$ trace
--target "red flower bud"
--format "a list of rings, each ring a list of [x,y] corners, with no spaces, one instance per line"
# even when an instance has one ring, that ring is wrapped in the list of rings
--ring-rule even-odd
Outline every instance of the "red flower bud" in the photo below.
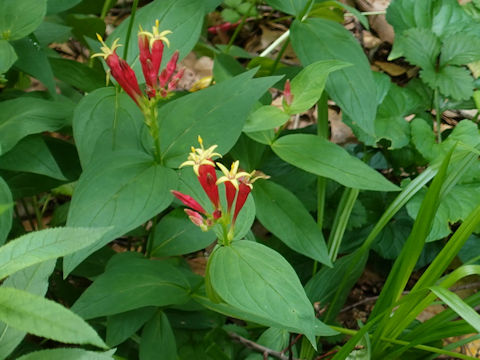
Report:
[[[206,214],[206,212],[200,204],[194,199],[190,196],[179,192],[174,190],[171,190],[172,194],[184,204],[192,209],[197,211],[203,214]]]
[[[214,166],[207,164],[199,166],[199,174],[198,179],[202,187],[212,203],[213,203],[215,209],[219,209],[219,197],[218,188],[216,184],[217,178],[215,168]]]

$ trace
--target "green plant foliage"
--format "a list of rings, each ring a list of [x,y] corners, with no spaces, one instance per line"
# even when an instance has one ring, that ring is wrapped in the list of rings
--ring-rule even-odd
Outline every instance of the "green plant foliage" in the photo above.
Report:
[[[182,272],[167,262],[140,258],[131,253],[117,255],[112,258],[107,266],[105,273],[98,277],[73,305],[72,310],[85,319],[89,319],[101,316],[117,314],[147,306],[162,306],[185,303],[188,299],[189,284]]]
[[[4,40],[0,40],[0,52],[2,56],[0,60],[0,74],[2,74],[6,72],[13,65],[17,59],[18,58],[14,49],[8,41]]]
[[[232,148],[240,135],[250,109],[269,87],[279,80],[279,77],[268,77],[257,79],[251,79],[256,71],[249,71],[202,91],[185,96],[162,107],[162,113],[160,122],[162,157],[166,165],[177,167],[186,159],[191,145],[196,143],[199,135],[203,138],[205,144],[218,144],[217,152],[223,154]]]
[[[0,287],[0,312],[1,318],[8,326],[40,336],[66,343],[85,344],[89,344],[103,348],[107,348],[105,344],[93,329],[77,315],[59,304],[52,301],[25,291],[7,287]]]
[[[289,191],[281,186],[271,181],[262,183],[255,184],[254,192],[254,196],[257,212],[257,216],[261,223],[270,231],[292,249],[315,260],[327,265],[331,265],[327,249],[323,235],[316,224],[313,219],[300,201]]]
[[[409,62],[426,70],[432,70],[435,68],[436,60],[440,52],[441,45],[439,40],[433,32],[424,28],[414,28],[404,31],[402,34],[396,41],[396,49],[400,48],[405,57]]]
[[[289,120],[290,116],[280,109],[274,106],[270,105],[264,105],[266,106],[261,106],[250,114],[247,119],[244,126],[243,131],[247,133],[263,131],[273,129],[283,125]]]
[[[112,360],[116,358],[113,355],[113,351],[110,351],[102,353],[98,352],[84,350],[82,349],[66,348],[64,349],[61,348],[57,349],[38,351],[22,356],[17,359],[22,360]]]
[[[41,23],[46,12],[47,0],[24,0],[20,1],[12,0],[4,0],[0,5],[0,34],[2,39],[11,41],[20,39],[26,36],[35,30]]]
[[[84,171],[76,187],[69,210],[67,225],[95,227],[102,226],[112,226],[111,230],[100,240],[84,249],[64,259],[64,270],[67,274],[89,255],[102,247],[113,239],[137,227],[167,207],[171,202],[173,197],[169,191],[176,187],[177,177],[173,170],[164,167],[156,164],[145,154],[137,152],[118,152],[109,156],[102,157],[91,163],[89,167]],[[121,155],[122,162],[113,161]]]
[[[348,116],[352,118],[361,129],[370,134],[374,134],[374,122],[376,111],[376,89],[369,63],[357,41],[340,25],[331,21],[322,19],[309,19],[303,22],[295,21],[292,26],[291,33],[292,45],[303,65],[308,65],[319,60],[329,60],[333,59],[347,62],[354,65],[336,71],[330,74],[326,86],[327,92]]]
[[[106,342],[110,347],[116,346],[125,341],[137,331],[154,315],[156,308],[154,307],[144,307],[121,313],[110,316],[107,317],[107,323]]]
[[[358,159],[354,157],[341,147],[317,136],[304,134],[295,134],[286,136],[279,138],[272,146],[272,150],[282,159],[306,171],[335,180],[345,186],[356,188],[370,190],[395,191],[399,189],[374,170]]]
[[[5,170],[30,172],[51,177],[60,180],[66,180],[66,179],[55,159],[44,140],[40,135],[33,135],[25,137],[21,140],[8,152],[0,157],[0,168]]]
[[[12,223],[13,208],[13,201],[10,189],[4,179],[0,177],[0,208],[1,206],[0,215],[0,244],[4,243],[10,231]]]
[[[466,34],[456,33],[446,39],[442,46],[441,52],[440,65],[461,65],[470,63],[475,61],[480,60],[480,39],[477,37],[470,34]]]
[[[48,260],[21,270],[10,276],[3,282],[2,287],[8,287],[26,291],[35,295],[44,296],[49,285],[49,278],[53,271],[55,266],[56,260]],[[3,335],[2,338],[2,345],[0,348],[0,357],[5,358],[18,346],[26,335],[26,331],[22,331],[12,327],[0,321],[0,330]]]
[[[181,209],[175,209],[162,218],[157,225],[158,229],[154,234],[152,256],[156,257],[181,255],[191,253],[203,249],[215,241],[215,234],[211,232],[202,232],[199,227],[192,223]]]
[[[473,94],[474,84],[473,79],[467,69],[453,66],[445,66],[438,72],[434,72],[427,69],[422,70],[421,77],[423,81],[433,88],[438,88],[442,94],[457,100],[468,100]]]
[[[287,0],[267,0],[266,2],[271,6],[274,8],[289,14],[297,16],[301,14],[305,9],[307,5],[310,2],[307,0],[299,0],[295,1]]]
[[[230,246],[216,248],[209,260],[209,277],[216,293],[228,304],[242,311],[246,311],[258,316],[274,319],[288,329],[305,334],[312,344],[316,347],[314,326],[315,318],[312,305],[306,296],[296,274],[287,261],[276,252],[261,244],[248,241],[239,240]]]
[[[104,234],[108,231],[108,228],[79,228],[68,227],[64,228],[56,228],[48,229],[27,234],[0,247],[0,279],[33,265],[52,259],[67,255],[92,244],[99,241]]]
[[[15,144],[23,138],[29,135],[46,131],[54,131],[59,129],[67,124],[67,120],[71,115],[72,107],[70,103],[44,100],[31,97],[24,97],[0,102],[0,155],[12,149]]]
[[[158,312],[155,316],[150,319],[145,325],[142,332],[139,353],[140,360],[148,360],[156,357],[160,354],[162,354],[162,358],[166,360],[177,360],[177,355],[175,338],[167,316],[162,312]]]

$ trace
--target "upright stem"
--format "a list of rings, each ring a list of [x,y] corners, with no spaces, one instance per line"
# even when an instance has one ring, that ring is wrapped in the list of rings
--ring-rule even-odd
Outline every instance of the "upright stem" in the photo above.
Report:
[[[270,72],[271,75],[275,72],[281,59],[289,44],[290,40],[290,38],[287,38],[287,39],[282,46],[281,50],[279,52],[276,57],[273,65]]]
[[[437,142],[440,144],[442,142],[441,133],[441,116],[440,107],[439,100],[440,102],[438,89],[435,89],[434,94],[434,105],[436,113],[436,126],[437,138]]]
[[[251,4],[248,10],[242,17],[240,24],[236,27],[234,32],[227,45],[226,52],[227,53],[228,53],[235,40],[238,35],[240,31],[243,27],[249,14],[254,6],[255,6],[255,2]]]
[[[34,195],[32,198],[32,205],[34,209],[35,214],[37,223],[37,229],[40,230],[45,228],[44,224],[43,223],[42,214],[39,208],[39,204],[36,196]]]
[[[325,91],[317,104],[317,135],[322,138],[328,139],[329,135],[328,112],[328,96]],[[317,178],[317,223],[320,229],[324,228],[323,227],[324,209],[325,204],[326,184],[326,178],[319,176]]]
[[[157,216],[154,216],[152,219],[152,227],[147,239],[146,251],[145,252],[145,257],[150,258],[153,250],[153,246],[155,238],[155,233],[157,225]]]
[[[328,111],[328,95],[324,91],[317,104],[317,135],[327,140],[329,136]],[[324,209],[325,208],[326,192],[327,178],[318,175],[317,180],[317,224],[321,231],[323,229]],[[317,261],[314,261],[312,273],[312,277],[317,271]]]
[[[108,11],[108,10],[110,7],[112,0],[105,0],[104,3],[101,13],[100,18],[102,20],[104,20]]]
[[[139,0],[134,0],[132,6],[131,14],[128,25],[126,38],[124,48],[123,58],[126,59],[127,57],[128,50],[130,38],[134,21]]]

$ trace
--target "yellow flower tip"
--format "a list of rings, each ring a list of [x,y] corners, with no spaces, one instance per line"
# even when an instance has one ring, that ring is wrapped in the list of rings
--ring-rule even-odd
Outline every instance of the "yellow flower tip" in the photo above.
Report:
[[[198,141],[198,142],[203,149],[203,140],[201,136],[199,134],[197,139]]]
[[[99,33],[96,33],[97,38],[99,41],[100,42],[103,44],[104,44],[104,41],[102,37]]]
[[[100,34],[97,33],[97,37],[99,41],[100,41],[102,45],[100,53],[96,53],[91,56],[91,58],[98,57],[102,57],[106,60],[110,55],[114,54],[115,50],[122,45],[118,43],[120,39],[119,38],[115,39],[110,48],[104,41]]]
[[[158,30],[159,26],[159,21],[157,18],[155,21],[155,26]]]

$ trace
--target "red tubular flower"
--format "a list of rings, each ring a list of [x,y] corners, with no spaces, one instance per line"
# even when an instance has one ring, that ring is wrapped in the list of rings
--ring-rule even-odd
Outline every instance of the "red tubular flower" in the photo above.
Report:
[[[233,203],[234,202],[237,190],[233,184],[231,182],[227,181],[223,184],[225,184],[226,195],[227,203],[227,211],[230,213]]]
[[[199,166],[198,173],[198,179],[202,187],[207,195],[217,211],[220,206],[218,188],[216,183],[217,179],[215,168],[214,166],[208,164],[204,164]]]
[[[251,190],[251,185],[247,183],[243,182],[239,182],[239,189],[235,206],[235,208],[232,220],[232,224],[234,224],[238,215],[240,211],[243,207]]]
[[[171,190],[172,194],[184,204],[192,209],[197,211],[203,214],[206,214],[206,212],[203,208],[195,199],[188,195],[179,192],[174,190]]]
[[[172,76],[176,69],[179,56],[179,53],[177,49],[167,64],[166,68],[162,71],[159,77],[159,84],[161,88],[165,88],[165,87]]]
[[[140,53],[140,61],[146,84],[147,88],[147,94],[149,98],[155,97],[156,93],[157,83],[157,75],[159,71],[160,65],[162,58],[163,50],[164,46],[163,41],[159,40],[154,41],[152,48],[152,51],[150,51],[150,42],[148,36],[142,33],[139,33],[138,38],[138,42]]]
[[[288,106],[289,106],[292,104],[293,100],[293,96],[291,92],[291,88],[290,81],[291,80],[287,79],[285,84],[284,91],[284,95],[283,99],[285,104]]]

